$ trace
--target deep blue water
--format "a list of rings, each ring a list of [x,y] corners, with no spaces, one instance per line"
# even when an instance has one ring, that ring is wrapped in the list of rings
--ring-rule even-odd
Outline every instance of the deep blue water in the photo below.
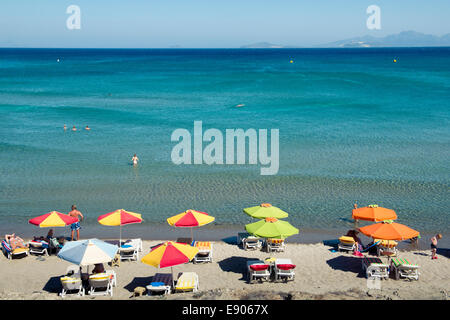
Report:
[[[290,213],[288,220],[299,228],[333,229],[343,227],[355,200],[361,205],[374,204],[394,209],[399,216],[399,221],[421,231],[448,232],[450,224],[450,165],[450,48],[386,48],[382,49],[230,49],[166,50],[0,49],[0,222],[2,227],[26,223],[29,218],[54,210],[67,212],[74,202],[87,217],[85,224],[95,226],[98,215],[120,208],[142,213],[146,224],[164,223],[166,218],[191,208],[207,212],[216,217],[216,224],[243,224],[249,221],[241,209],[267,201]],[[260,165],[173,165],[170,156],[175,143],[170,141],[171,133],[179,127],[192,131],[195,120],[203,121],[203,128],[232,129],[280,129],[280,166],[277,176],[260,176]],[[137,169],[129,164],[134,152],[141,159]],[[63,130],[63,124],[79,128],[76,133]],[[87,125],[92,128],[89,133],[81,129]]]

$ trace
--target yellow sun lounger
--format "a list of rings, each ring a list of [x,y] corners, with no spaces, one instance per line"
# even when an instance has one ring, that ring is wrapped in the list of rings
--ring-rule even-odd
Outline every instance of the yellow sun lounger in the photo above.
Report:
[[[198,275],[194,272],[183,272],[178,278],[177,283],[176,281],[175,291],[182,291],[180,292],[187,291],[191,291],[195,292],[198,291],[199,283]]]
[[[344,250],[353,252],[356,248],[356,242],[353,237],[346,236],[342,236],[339,238],[338,251]]]
[[[395,257],[398,253],[396,248],[398,244],[396,241],[392,240],[388,240],[374,239],[374,243],[378,242],[377,247],[377,255],[380,256],[382,255],[391,257]]]
[[[71,276],[65,276],[60,278],[61,283],[62,287],[62,291],[59,295],[63,298],[67,295],[69,291],[76,291],[75,293],[79,296],[84,296],[85,292],[80,275],[79,273],[76,273]]]
[[[194,246],[195,247],[199,249],[199,251],[193,260],[194,263],[203,262],[212,262],[212,256],[213,250],[212,243],[209,241],[195,241]]]

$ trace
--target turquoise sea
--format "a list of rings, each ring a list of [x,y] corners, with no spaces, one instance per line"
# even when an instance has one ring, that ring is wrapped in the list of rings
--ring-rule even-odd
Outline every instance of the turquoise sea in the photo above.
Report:
[[[287,220],[301,230],[345,230],[350,224],[352,206],[356,200],[360,206],[375,204],[394,209],[400,217],[398,221],[425,233],[450,232],[450,48],[382,48],[377,49],[176,49],[129,50],[57,49],[0,49],[0,232],[20,231],[31,234],[42,232],[27,223],[28,219],[53,210],[68,212],[74,202],[86,217],[83,226],[85,231],[106,230],[95,221],[99,215],[121,208],[142,213],[145,220],[143,225],[149,237],[165,226],[165,219],[190,208],[211,213],[217,220],[208,230],[230,226],[238,228],[251,221],[241,210],[267,201],[291,213]],[[193,123],[203,121],[203,129],[280,129],[280,167],[277,175],[261,176],[259,165],[174,165],[170,156],[175,143],[169,140],[174,129],[185,128],[193,132]],[[135,152],[141,160],[136,168],[129,163]],[[64,131],[63,124],[79,128],[78,132]],[[116,235],[117,229],[109,228],[110,235]],[[87,125],[91,128],[90,132],[81,129]]]

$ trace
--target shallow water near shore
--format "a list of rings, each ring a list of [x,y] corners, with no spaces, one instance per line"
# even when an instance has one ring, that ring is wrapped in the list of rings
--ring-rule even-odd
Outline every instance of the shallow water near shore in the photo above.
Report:
[[[375,204],[394,209],[400,217],[398,221],[424,233],[448,233],[450,225],[450,165],[450,48],[408,48],[402,49],[385,49],[206,50],[40,50],[0,49],[0,171],[0,232],[22,231],[32,235],[41,230],[27,224],[28,219],[53,210],[68,212],[74,202],[86,217],[83,230],[89,234],[104,234],[96,219],[99,215],[121,208],[144,214],[144,229],[164,223],[167,218],[190,208],[207,212],[216,217],[215,234],[225,225],[238,229],[250,221],[241,209],[265,202],[278,206],[290,214],[287,220],[301,230],[342,231],[350,225],[351,209],[356,200],[360,206]],[[171,132],[180,127],[192,131],[195,120],[202,120],[204,129],[280,129],[280,169],[276,176],[261,176],[259,165],[174,165],[169,157],[175,143],[170,141]],[[138,167],[130,166],[130,159],[135,152],[141,160]],[[63,124],[79,128],[77,132],[63,131]],[[81,129],[87,125],[92,128],[89,132]]]

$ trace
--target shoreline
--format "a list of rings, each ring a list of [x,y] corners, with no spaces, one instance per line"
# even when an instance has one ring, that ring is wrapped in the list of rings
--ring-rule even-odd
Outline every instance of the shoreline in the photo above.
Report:
[[[191,228],[180,228],[172,227],[166,224],[156,224],[150,225],[135,224],[122,226],[122,239],[139,238],[145,241],[152,241],[159,240],[163,241],[170,240],[174,241],[178,238],[190,237],[191,233]],[[246,232],[244,225],[224,225],[209,225],[193,228],[194,239],[202,241],[210,241],[230,243],[235,243],[238,233]],[[300,227],[300,233],[287,238],[286,243],[301,244],[317,244],[335,240],[346,233],[350,229],[354,228],[350,226],[333,229],[304,229]],[[118,240],[120,232],[119,227],[112,227],[96,225],[82,225],[80,232],[80,239],[97,238],[103,240]],[[13,227],[0,226],[0,236],[3,240],[5,234],[15,233],[25,240],[30,240],[35,236],[45,236],[50,228],[40,228],[30,225],[17,225]],[[421,233],[421,239],[419,239],[418,246],[411,244],[409,240],[403,241],[398,241],[400,249],[409,251],[414,250],[430,250],[430,238],[436,234],[430,233]],[[70,240],[71,232],[70,227],[57,227],[53,229],[56,237],[62,236]],[[442,233],[443,237],[439,242],[439,247],[450,249],[450,233]],[[365,246],[373,240],[360,233],[359,236]]]

